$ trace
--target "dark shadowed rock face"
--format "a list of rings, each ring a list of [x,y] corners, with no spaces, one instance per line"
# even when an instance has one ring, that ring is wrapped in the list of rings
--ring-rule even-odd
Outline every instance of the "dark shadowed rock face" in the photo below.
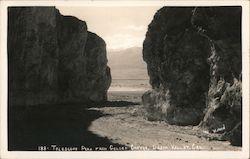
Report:
[[[155,14],[154,18],[148,27],[148,31],[143,46],[143,57],[147,64],[150,81],[153,89],[145,93],[142,98],[145,107],[147,111],[146,117],[151,120],[164,120],[171,124],[184,125],[196,125],[200,124],[201,127],[207,129],[211,132],[221,133],[225,132],[224,135],[230,136],[230,141],[235,141],[231,143],[236,143],[241,140],[241,112],[242,104],[241,100],[242,96],[241,87],[241,66],[242,62],[241,57],[241,7],[198,7],[194,8],[190,7],[164,7]]]
[[[95,34],[87,31],[86,23],[74,17],[61,15],[58,10],[53,7],[10,7],[8,11],[8,53],[9,81],[9,101],[10,105],[21,104],[31,105],[38,104],[71,102],[87,102],[92,101],[97,102],[106,100],[107,96],[106,93],[111,81],[109,67],[107,67],[106,48],[105,42]]]

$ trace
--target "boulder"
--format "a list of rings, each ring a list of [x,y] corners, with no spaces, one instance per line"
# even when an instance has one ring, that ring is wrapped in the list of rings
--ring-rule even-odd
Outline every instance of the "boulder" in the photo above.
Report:
[[[171,109],[171,111],[161,111],[158,113],[162,114],[163,119],[173,124],[184,125],[197,125],[201,120],[203,116],[202,112],[206,106],[206,96],[210,81],[209,74],[209,64],[206,62],[210,52],[210,44],[208,39],[200,35],[192,25],[191,20],[193,8],[170,8],[164,7],[157,12],[153,20],[149,26],[143,46],[143,57],[148,66],[148,71],[150,78],[150,82],[154,90],[151,94],[159,95],[154,91],[167,92],[162,96],[166,97],[160,97],[161,102],[169,103],[170,106],[165,109]],[[149,107],[154,107],[158,104],[151,103]],[[188,118],[192,118],[193,119],[185,120]],[[146,99],[145,95],[142,99]]]
[[[171,124],[182,125],[198,125],[202,128],[208,130],[213,133],[225,133],[233,132],[229,139],[233,143],[240,143],[241,137],[241,129],[237,124],[241,122],[242,110],[242,93],[241,74],[242,70],[241,33],[241,7],[162,7],[155,15],[152,21],[149,25],[143,45],[143,56],[144,60],[147,64],[152,90],[145,93],[142,98],[146,111],[146,116],[151,120],[163,120]]]
[[[86,23],[83,21],[71,16],[64,16],[54,7],[8,7],[8,87],[9,105],[26,105],[49,104],[55,103],[99,102],[107,100],[107,91],[111,82],[111,77],[109,67],[107,66],[106,47],[104,40],[97,35],[88,31]]]

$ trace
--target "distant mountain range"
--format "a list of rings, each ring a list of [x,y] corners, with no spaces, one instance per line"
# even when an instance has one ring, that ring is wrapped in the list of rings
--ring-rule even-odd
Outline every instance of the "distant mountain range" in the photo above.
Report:
[[[110,50],[107,51],[108,63],[109,67],[110,65],[111,71],[112,79],[147,79],[149,78],[147,72],[147,66],[142,57],[142,48],[140,47],[131,47],[133,48]]]

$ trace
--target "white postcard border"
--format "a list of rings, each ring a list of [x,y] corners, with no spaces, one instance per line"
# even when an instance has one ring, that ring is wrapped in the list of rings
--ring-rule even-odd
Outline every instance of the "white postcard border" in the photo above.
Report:
[[[239,158],[241,159],[249,157],[249,16],[249,1],[238,0],[232,1],[216,1],[212,0],[208,1],[146,1],[72,1],[66,0],[68,1],[0,1],[0,16],[1,20],[0,31],[1,40],[0,47],[0,88],[0,127],[0,144],[0,158],[16,158],[21,159],[40,158],[86,158],[91,159],[102,158],[106,159],[111,158],[119,158],[123,159],[130,158],[175,158],[220,158],[235,159]],[[53,152],[11,151],[7,151],[7,7],[10,6],[100,6],[105,7],[114,6],[236,6],[234,5],[242,6],[242,74],[243,108],[243,142],[242,151],[115,151],[83,152]]]

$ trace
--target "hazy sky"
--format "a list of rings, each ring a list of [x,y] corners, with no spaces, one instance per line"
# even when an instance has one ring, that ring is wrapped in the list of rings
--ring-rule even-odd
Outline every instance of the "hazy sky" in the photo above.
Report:
[[[107,49],[122,49],[131,47],[136,46],[142,47],[143,40],[144,40],[148,25],[151,21],[155,13],[160,7],[151,7],[146,6],[142,7],[57,7],[63,15],[71,15],[76,17],[87,22],[88,30],[97,34],[102,37],[105,41],[107,45]]]

